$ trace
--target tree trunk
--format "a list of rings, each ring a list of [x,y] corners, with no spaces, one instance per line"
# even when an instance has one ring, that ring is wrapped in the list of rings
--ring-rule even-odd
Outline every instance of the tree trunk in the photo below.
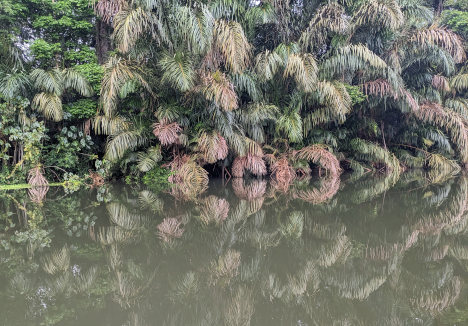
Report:
[[[444,4],[444,0],[437,0],[437,2],[436,0],[434,4],[435,14],[438,18],[439,17],[443,9]]]
[[[96,52],[99,64],[103,64],[107,61],[108,53],[111,49],[111,42],[110,38],[111,32],[111,26],[100,19],[97,19],[96,22]]]

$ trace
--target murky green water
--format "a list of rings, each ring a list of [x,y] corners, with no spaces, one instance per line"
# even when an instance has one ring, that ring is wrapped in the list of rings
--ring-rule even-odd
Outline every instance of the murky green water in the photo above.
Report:
[[[288,189],[262,181],[244,182],[237,180],[226,185],[214,182],[207,191],[195,199],[176,198],[169,194],[159,195],[118,185],[66,194],[58,189],[51,189],[42,203],[31,202],[27,192],[5,192],[0,194],[0,325],[282,325],[468,325],[468,205],[468,178],[460,177],[438,184],[427,185],[425,179],[404,175],[395,185],[387,178],[371,177],[354,181],[326,180],[321,183],[302,182]]]

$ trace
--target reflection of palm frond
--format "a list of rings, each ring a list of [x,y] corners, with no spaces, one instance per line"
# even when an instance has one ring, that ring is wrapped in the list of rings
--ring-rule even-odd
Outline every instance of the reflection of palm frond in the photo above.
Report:
[[[142,206],[146,208],[150,208],[153,212],[161,212],[163,211],[164,203],[162,200],[153,193],[147,190],[146,190],[139,192],[139,202]]]
[[[187,298],[194,296],[199,292],[200,288],[199,281],[196,274],[192,271],[187,273],[179,280],[170,294],[171,299],[175,301],[182,301]]]
[[[183,235],[184,231],[183,227],[182,229],[182,224],[178,219],[174,218],[165,218],[162,223],[161,223],[157,226],[158,232],[158,236],[166,242],[171,242],[175,238],[179,238]]]
[[[252,290],[241,287],[237,289],[237,290],[229,302],[226,306],[226,310],[224,315],[226,324],[228,326],[249,326],[254,312],[254,304]]]
[[[220,223],[226,219],[229,213],[229,203],[224,199],[219,198],[213,195],[206,197],[203,203],[201,210],[201,214],[200,218],[204,224],[208,224],[212,222],[216,223]]]
[[[129,211],[123,204],[117,202],[113,202],[106,205],[107,210],[109,214],[111,221],[124,229],[128,230],[132,230],[143,226],[147,222],[147,218],[141,215],[136,214]]]
[[[95,235],[96,241],[104,245],[109,245],[115,243],[121,243],[129,241],[135,237],[135,232],[128,230],[122,228],[117,226],[110,226],[106,227],[99,227]]]
[[[93,266],[85,273],[80,273],[75,279],[75,288],[78,293],[85,293],[92,287],[95,282],[98,273],[97,272],[97,267]]]
[[[60,250],[57,250],[46,256],[42,260],[42,266],[45,271],[50,274],[54,274],[65,271],[69,268],[70,262],[70,252],[67,246],[63,246]]]
[[[233,250],[228,250],[225,255],[219,257],[217,261],[213,261],[210,266],[210,270],[212,278],[212,283],[214,284],[218,282],[218,281],[222,279],[228,283],[229,283],[230,279],[234,277],[238,274],[238,270],[241,262],[241,256],[240,252]]]

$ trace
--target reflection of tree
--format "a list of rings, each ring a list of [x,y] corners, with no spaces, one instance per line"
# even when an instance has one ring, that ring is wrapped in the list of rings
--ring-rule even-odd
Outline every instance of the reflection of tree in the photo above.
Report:
[[[149,325],[155,323],[166,325],[285,325],[301,323],[310,325],[406,325],[409,319],[429,324],[468,297],[462,288],[468,265],[467,208],[468,184],[464,178],[430,185],[409,177],[398,182],[391,175],[342,182],[329,176],[312,185],[303,179],[291,184],[287,193],[279,191],[263,180],[234,180],[232,187],[208,189],[206,194],[179,200],[145,191],[136,192],[119,190],[107,203],[100,204],[95,211],[100,218],[90,230],[90,239],[76,240],[68,237],[69,244],[53,245],[50,250],[35,250],[34,261],[39,265],[34,269],[24,260],[20,268],[1,267],[2,274],[11,275],[8,292],[13,301],[30,297],[29,318],[36,319],[53,313],[50,305],[62,299],[64,306],[78,300],[82,294],[100,289],[95,297],[104,301],[109,292],[124,314],[128,325]],[[46,200],[39,209],[51,219],[57,213]],[[79,249],[90,245],[94,249],[78,256]]]

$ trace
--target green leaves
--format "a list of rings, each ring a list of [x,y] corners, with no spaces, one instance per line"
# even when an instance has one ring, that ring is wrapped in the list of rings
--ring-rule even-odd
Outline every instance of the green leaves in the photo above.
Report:
[[[34,87],[41,92],[35,95],[32,102],[32,106],[33,110],[39,111],[47,118],[57,122],[63,119],[62,97],[64,92],[69,89],[73,90],[84,96],[90,97],[94,92],[84,76],[77,72],[71,69],[65,69],[61,70],[56,68],[48,71],[41,69],[36,69],[31,72],[30,76],[33,82]]]
[[[114,32],[113,36],[118,45],[119,50],[124,53],[128,52],[135,44],[143,33],[151,28],[153,23],[157,20],[156,16],[140,7],[132,9],[124,9],[119,11],[114,18]]]
[[[281,115],[280,115],[276,123],[276,130],[284,134],[290,142],[300,142],[303,136],[302,131],[302,119],[300,115],[297,111],[289,110]]]
[[[195,73],[192,66],[192,63],[189,57],[179,52],[173,55],[165,54],[161,60],[159,61],[159,65],[163,72],[162,81],[169,84],[180,91],[185,92],[191,89],[194,85]]]
[[[398,1],[394,0],[368,0],[363,2],[354,16],[355,24],[358,26],[367,24],[373,26],[377,26],[380,28],[386,28],[394,30],[400,27],[404,22],[404,17],[400,7]]]

